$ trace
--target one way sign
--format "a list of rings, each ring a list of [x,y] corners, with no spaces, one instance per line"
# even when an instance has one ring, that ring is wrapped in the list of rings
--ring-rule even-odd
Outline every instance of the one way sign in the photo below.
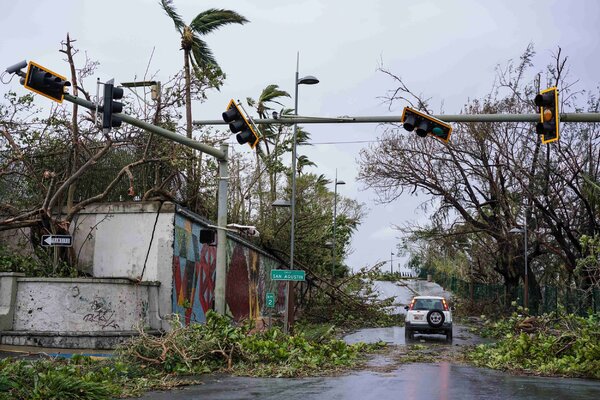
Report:
[[[67,247],[72,247],[72,235],[42,235],[42,246]]]

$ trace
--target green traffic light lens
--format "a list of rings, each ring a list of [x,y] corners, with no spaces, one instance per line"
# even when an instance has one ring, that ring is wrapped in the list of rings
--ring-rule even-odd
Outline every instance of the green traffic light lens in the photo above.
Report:
[[[439,127],[434,127],[432,131],[432,134],[436,136],[440,137],[444,136],[444,130]]]

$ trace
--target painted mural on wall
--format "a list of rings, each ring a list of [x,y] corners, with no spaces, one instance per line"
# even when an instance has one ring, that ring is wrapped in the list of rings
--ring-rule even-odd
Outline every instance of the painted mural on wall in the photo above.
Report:
[[[188,324],[193,321],[203,323],[206,319],[206,312],[214,307],[214,297],[216,262],[216,247],[199,243],[199,236],[201,225],[177,213],[175,217],[173,268],[173,312],[180,315],[182,322]],[[278,261],[239,242],[229,239],[227,251],[228,268],[227,274],[226,300],[229,314],[237,321],[248,319],[257,319],[271,313],[284,311],[285,284],[270,281],[270,269],[282,268]],[[266,292],[276,293],[276,309],[270,309],[265,307]]]

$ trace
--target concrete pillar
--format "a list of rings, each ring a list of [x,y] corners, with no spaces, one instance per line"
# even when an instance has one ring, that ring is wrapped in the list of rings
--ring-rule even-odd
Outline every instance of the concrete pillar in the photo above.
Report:
[[[22,273],[0,272],[0,331],[9,331],[13,329],[13,319],[16,306],[16,300],[18,280],[19,277],[23,277],[26,275]]]

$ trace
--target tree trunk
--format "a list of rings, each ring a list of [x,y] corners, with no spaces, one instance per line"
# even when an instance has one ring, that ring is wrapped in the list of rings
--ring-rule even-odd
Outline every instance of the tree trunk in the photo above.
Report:
[[[186,122],[186,136],[191,139],[192,137],[192,119],[191,96],[191,85],[190,60],[190,50],[184,48],[184,68],[185,90],[185,100]],[[193,156],[194,153],[192,149],[185,147],[186,161],[187,176],[186,189],[186,202],[187,206],[193,209],[194,207],[194,199],[197,194],[195,188],[195,176]]]

